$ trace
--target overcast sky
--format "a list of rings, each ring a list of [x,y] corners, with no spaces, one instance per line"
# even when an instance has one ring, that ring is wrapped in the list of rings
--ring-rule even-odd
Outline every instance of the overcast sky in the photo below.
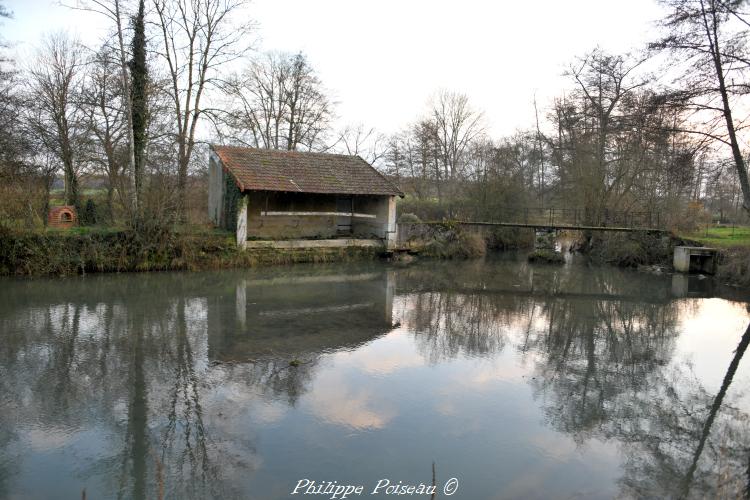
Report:
[[[340,124],[364,122],[384,133],[398,132],[424,112],[428,98],[441,88],[467,93],[474,107],[484,111],[489,131],[495,138],[534,124],[533,100],[535,93],[541,110],[569,83],[560,75],[574,58],[597,46],[614,53],[640,48],[653,36],[654,22],[661,13],[654,0],[555,0],[519,1],[337,0],[254,0],[248,12],[258,26],[259,48],[263,50],[303,51],[336,101]],[[67,29],[91,44],[106,30],[106,21],[98,16],[69,10],[50,0],[4,0],[16,18],[5,21],[0,31],[7,40],[16,43],[21,53],[27,52],[45,32]]]

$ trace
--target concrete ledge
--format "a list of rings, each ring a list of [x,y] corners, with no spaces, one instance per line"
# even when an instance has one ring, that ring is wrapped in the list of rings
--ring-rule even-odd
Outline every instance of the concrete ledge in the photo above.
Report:
[[[385,248],[384,241],[377,239],[322,239],[320,240],[248,240],[246,244],[246,248],[300,249],[311,248],[334,248],[357,247],[370,247]]]

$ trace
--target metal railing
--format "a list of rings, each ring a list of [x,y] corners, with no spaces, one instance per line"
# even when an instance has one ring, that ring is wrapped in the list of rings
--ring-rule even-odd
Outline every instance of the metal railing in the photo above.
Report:
[[[519,224],[557,226],[565,225],[576,226],[609,227],[613,226],[631,228],[662,228],[662,221],[659,213],[648,211],[596,210],[575,208],[541,207],[501,207],[484,216],[477,214],[472,218],[472,222],[485,222]]]

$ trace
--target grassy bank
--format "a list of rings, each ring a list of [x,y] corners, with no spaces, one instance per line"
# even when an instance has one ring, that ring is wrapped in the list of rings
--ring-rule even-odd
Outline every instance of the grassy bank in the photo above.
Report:
[[[0,229],[0,275],[32,276],[53,275],[63,276],[94,272],[115,272],[189,270],[201,270],[310,262],[333,262],[367,258],[374,259],[379,255],[378,249],[368,248],[296,249],[292,250],[266,249],[238,250],[231,234],[210,232],[187,233],[153,229],[142,232],[127,230],[114,230],[34,233]]]
[[[720,227],[715,226],[704,228],[699,230],[685,235],[686,238],[699,242],[706,246],[720,248],[750,247],[750,227]]]
[[[674,247],[683,245],[694,246],[711,246],[719,249],[719,263],[715,278],[722,283],[743,287],[750,288],[750,242],[740,234],[733,237],[734,244],[728,244],[731,235],[727,235],[723,228],[718,228],[711,236],[701,238],[693,235],[689,238],[672,235],[662,235],[638,233],[610,233],[593,237],[587,250],[590,256],[596,261],[624,267],[635,267],[641,265],[658,265],[671,269]]]

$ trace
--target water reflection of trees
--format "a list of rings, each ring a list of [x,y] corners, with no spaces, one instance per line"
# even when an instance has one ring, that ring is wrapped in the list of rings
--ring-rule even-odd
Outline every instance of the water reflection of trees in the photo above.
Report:
[[[655,380],[648,390],[636,395],[632,401],[634,416],[624,422],[628,424],[600,435],[606,438],[615,438],[624,443],[625,464],[624,473],[620,481],[623,490],[631,496],[657,498],[738,498],[747,496],[748,474],[748,460],[750,456],[750,434],[748,427],[748,414],[729,401],[724,401],[722,405],[713,407],[716,395],[708,392],[695,377],[687,366],[665,370],[661,379]]]
[[[63,428],[67,436],[86,429],[108,450],[83,467],[80,478],[81,489],[104,478],[119,498],[230,498],[236,496],[230,474],[247,474],[257,452],[250,436],[228,439],[222,413],[233,408],[206,407],[205,401],[227,382],[247,393],[295,404],[308,387],[323,353],[343,347],[355,346],[391,329],[390,314],[382,272],[349,282],[342,276],[323,271],[320,284],[316,276],[302,277],[311,285],[298,287],[286,301],[278,299],[287,284],[276,284],[277,276],[239,294],[247,279],[235,274],[189,275],[176,274],[96,277],[80,281],[19,283],[9,300],[0,304],[0,324],[5,342],[0,347],[0,395],[4,404],[0,417],[0,445],[6,458],[12,454],[31,425],[46,430]],[[0,465],[0,496],[11,495],[17,470],[4,459]],[[339,327],[349,308],[355,308],[359,320],[352,322],[362,330],[349,335]]]
[[[566,268],[536,268],[513,261],[485,267],[481,263],[449,266],[434,272],[433,267],[408,270],[399,275],[399,291],[405,292],[404,319],[429,360],[454,357],[462,352],[468,355],[478,356],[496,353],[510,343],[522,351],[546,351],[555,362],[564,364],[578,358],[570,351],[587,353],[584,359],[594,364],[602,354],[612,360],[643,356],[654,358],[654,362],[668,358],[674,336],[675,309],[669,300],[666,283],[647,275],[640,276],[641,281],[617,271],[593,269],[584,273],[572,272]],[[590,376],[595,366],[591,364],[588,369]]]
[[[546,418],[550,425],[581,442],[588,438],[615,439],[624,444],[625,472],[620,481],[623,489],[630,496],[654,498],[705,498],[721,494],[734,499],[746,490],[750,452],[749,414],[724,399],[742,353],[727,368],[727,378],[718,395],[710,394],[685,364],[676,364],[671,355],[675,337],[674,326],[676,319],[674,308],[645,305],[598,303],[582,310],[550,311],[550,329],[537,340],[536,376],[530,380],[542,402]],[[569,320],[573,315],[581,319]]]
[[[513,321],[505,315],[506,309],[497,306],[490,296],[455,294],[440,292],[425,292],[415,296],[411,302],[408,319],[410,328],[414,329],[421,353],[431,362],[435,363],[445,358],[453,358],[462,353],[473,355],[486,355],[496,353],[504,349],[507,340],[505,327]]]
[[[233,274],[124,276],[78,282],[23,285],[0,306],[0,324],[6,342],[0,346],[0,445],[8,456],[18,441],[17,422],[36,422],[41,428],[103,428],[101,439],[117,444],[114,451],[86,467],[80,482],[83,488],[93,476],[106,475],[121,498],[196,498],[233,496],[231,475],[239,462],[246,472],[257,453],[250,429],[228,430],[210,400],[229,387],[286,405],[295,405],[308,389],[327,352],[358,347],[391,329],[392,275],[362,269],[350,274],[332,273],[251,280]],[[416,266],[400,270],[395,276],[402,319],[424,357],[433,362],[460,356],[492,356],[504,349],[516,349],[536,373],[529,380],[549,425],[581,442],[591,438],[620,441],[626,460],[620,482],[624,496],[646,497],[735,495],[746,485],[750,447],[749,418],[729,391],[708,392],[685,365],[676,365],[673,355],[679,310],[669,296],[669,281],[657,277],[591,269],[581,272],[568,268],[534,267],[515,262],[488,266],[477,263]],[[0,497],[12,494],[16,468],[7,460],[0,465]]]
[[[82,472],[81,489],[85,489],[90,477],[102,475],[110,481],[109,492],[117,492],[118,498],[205,498],[216,479],[212,459],[221,456],[220,449],[209,455],[203,417],[193,350],[202,333],[185,321],[185,301],[174,297],[180,283],[144,288],[130,280],[115,279],[121,283],[92,280],[85,301],[67,300],[46,306],[43,289],[38,297],[23,297],[33,302],[0,309],[4,332],[10,332],[9,341],[2,348],[4,377],[2,389],[17,406],[8,408],[15,425],[1,424],[4,429],[14,428],[20,423],[36,422],[41,429],[63,429],[69,434],[81,429],[92,429],[101,441],[116,443],[105,456],[96,459]],[[82,292],[76,282],[68,286],[72,297]],[[147,285],[157,284],[158,280],[147,280]]]
[[[554,301],[541,307],[548,319],[548,327],[535,331],[525,343],[527,349],[534,353],[536,376],[532,381],[537,394],[543,401],[547,421],[556,429],[570,433],[577,438],[610,425],[618,425],[618,420],[630,411],[627,404],[612,404],[621,399],[627,401],[631,394],[643,389],[650,375],[668,362],[672,355],[676,332],[674,327],[677,317],[675,307],[633,303],[594,301]]]
[[[642,498],[725,498],[750,497],[750,416],[727,394],[735,371],[750,340],[750,327],[740,343],[731,364],[727,367],[722,388],[716,393],[708,392],[684,362],[673,359],[679,315],[678,304],[669,300],[668,281],[646,275],[624,275],[618,271],[570,273],[564,269],[516,267],[514,272],[505,273],[467,266],[456,266],[435,281],[413,269],[408,279],[421,285],[405,285],[404,317],[425,357],[433,361],[458,355],[484,356],[513,345],[534,368],[534,376],[528,378],[549,425],[580,443],[592,438],[621,442],[625,460],[620,484],[623,496]]]

